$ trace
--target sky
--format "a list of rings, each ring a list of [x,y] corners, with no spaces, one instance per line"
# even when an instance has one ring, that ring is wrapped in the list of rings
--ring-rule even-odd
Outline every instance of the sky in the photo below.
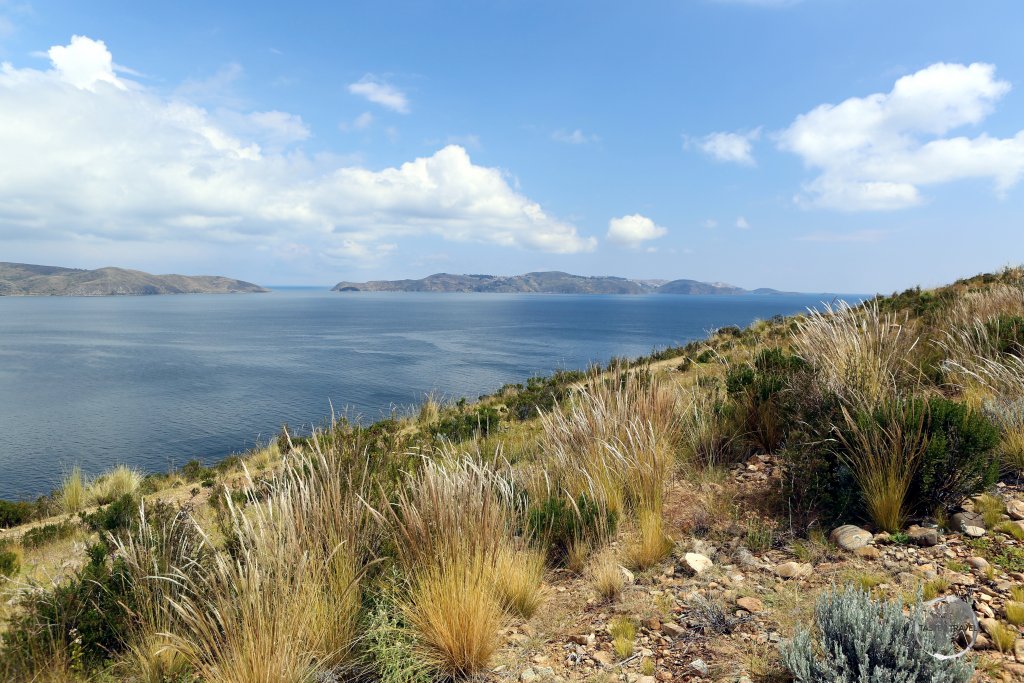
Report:
[[[159,273],[220,274],[268,285],[330,285],[342,280],[421,277],[434,272],[512,274],[542,270],[639,278],[683,278],[803,291],[888,292],[915,285],[930,286],[1024,261],[1024,4],[1016,0],[682,0],[643,2],[497,0],[264,3],[195,2],[147,3],[0,0],[0,260],[88,268],[115,265]]]

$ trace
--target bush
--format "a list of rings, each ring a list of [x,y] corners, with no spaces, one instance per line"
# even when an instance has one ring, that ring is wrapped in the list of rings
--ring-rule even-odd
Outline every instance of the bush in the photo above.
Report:
[[[216,476],[216,472],[211,468],[205,467],[199,459],[191,459],[182,466],[181,473],[187,482],[193,482],[207,479],[211,479]]]
[[[1002,315],[988,321],[985,326],[989,338],[993,341],[996,351],[1017,356],[1024,356],[1024,317],[1018,316]]]
[[[616,513],[604,509],[585,494],[580,494],[575,501],[556,496],[549,497],[528,511],[527,522],[528,534],[535,540],[539,540],[548,543],[550,557],[557,561],[564,561],[573,545],[580,542],[593,543],[613,535],[618,519]]]
[[[77,526],[70,522],[62,522],[33,528],[25,532],[21,539],[22,546],[26,548],[37,548],[50,543],[65,539],[70,537],[75,533]]]
[[[841,592],[828,593],[819,599],[814,613],[819,633],[813,638],[809,631],[800,631],[792,642],[783,645],[781,651],[782,661],[799,683],[852,683],[861,681],[915,683],[967,683],[973,675],[973,667],[960,659],[939,661],[932,653],[950,653],[953,633],[935,633],[926,625],[925,614],[918,603],[907,617],[898,602],[881,602],[873,600],[869,594],[854,588],[849,588]]]
[[[446,416],[431,427],[431,433],[436,437],[441,437],[454,442],[464,441],[478,435],[484,438],[497,429],[500,423],[500,414],[494,407],[479,407],[473,411]]]
[[[20,569],[20,560],[18,554],[13,551],[0,548],[0,577],[11,577],[16,575]]]
[[[926,403],[928,441],[917,475],[911,485],[908,495],[911,510],[921,515],[932,514],[936,508],[951,509],[960,504],[964,499],[981,491],[996,481],[1000,463],[996,447],[1000,440],[999,430],[985,415],[972,409],[967,404],[934,397]]]
[[[0,528],[9,528],[21,525],[31,520],[33,515],[33,506],[25,502],[12,502],[0,500]]]
[[[94,531],[104,531],[114,533],[129,529],[138,517],[138,509],[139,503],[133,495],[125,494],[105,507],[86,516],[85,521],[88,527]]]
[[[787,390],[794,373],[805,368],[806,364],[802,359],[786,353],[777,347],[762,349],[756,354],[752,365],[742,365],[731,368],[726,377],[726,390],[733,403],[732,415],[737,438],[737,445],[742,447],[743,455],[747,455],[757,449],[767,452],[776,452],[781,446],[795,414]]]

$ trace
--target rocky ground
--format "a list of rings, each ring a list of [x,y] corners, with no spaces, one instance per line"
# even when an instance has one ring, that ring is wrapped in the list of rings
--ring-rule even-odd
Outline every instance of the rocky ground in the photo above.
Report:
[[[778,643],[812,620],[816,595],[831,587],[854,583],[881,597],[911,601],[923,590],[926,598],[958,595],[972,604],[982,629],[970,655],[976,663],[978,681],[1024,681],[1024,639],[1016,626],[1017,640],[998,652],[989,633],[1006,621],[1005,606],[1014,587],[1024,586],[1024,546],[1009,533],[1007,522],[1024,529],[1024,488],[1000,483],[997,496],[1006,508],[998,518],[1002,531],[986,530],[983,517],[971,501],[947,523],[949,530],[914,526],[899,534],[874,533],[851,524],[831,531],[827,540],[794,541],[743,503],[776,488],[778,471],[772,457],[758,456],[733,470],[726,481],[676,485],[666,503],[677,548],[670,561],[639,575],[622,568],[627,584],[619,601],[600,601],[585,577],[561,570],[550,579],[546,604],[535,618],[511,628],[492,680],[532,682],[597,680],[654,683],[658,681],[719,681],[740,682],[788,680],[778,658]],[[609,627],[614,617],[625,615],[637,625],[634,653],[624,658],[614,652]]]

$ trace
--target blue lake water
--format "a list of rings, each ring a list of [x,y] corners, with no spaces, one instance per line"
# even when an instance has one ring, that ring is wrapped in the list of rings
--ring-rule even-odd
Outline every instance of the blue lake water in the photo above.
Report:
[[[332,407],[371,422],[395,408],[409,408],[432,390],[452,399],[492,392],[502,385],[562,368],[575,369],[616,356],[633,356],[703,337],[709,329],[798,312],[830,298],[824,295],[739,296],[733,297],[653,295],[642,296],[386,293],[339,294],[323,290],[279,290],[265,295],[203,295],[81,298],[0,296],[0,498],[32,497],[49,491],[74,464],[93,475],[122,462],[147,471],[165,471],[197,456],[207,462],[267,440],[285,423],[297,428],[321,423]]]

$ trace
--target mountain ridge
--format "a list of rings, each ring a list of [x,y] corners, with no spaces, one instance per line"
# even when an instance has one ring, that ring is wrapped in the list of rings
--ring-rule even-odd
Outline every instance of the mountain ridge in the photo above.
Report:
[[[343,281],[333,286],[332,291],[345,292],[429,292],[452,293],[544,293],[567,294],[647,294],[732,295],[747,294],[770,295],[790,293],[767,288],[748,290],[723,282],[710,283],[687,279],[666,280],[662,279],[632,279],[614,276],[582,276],[559,271],[537,271],[513,276],[437,273],[419,279],[377,280],[363,282]]]
[[[91,270],[8,262],[0,262],[0,296],[128,296],[211,293],[260,293],[270,291],[253,283],[220,276],[189,276],[173,274],[156,275],[140,271],[114,267],[105,267]]]

